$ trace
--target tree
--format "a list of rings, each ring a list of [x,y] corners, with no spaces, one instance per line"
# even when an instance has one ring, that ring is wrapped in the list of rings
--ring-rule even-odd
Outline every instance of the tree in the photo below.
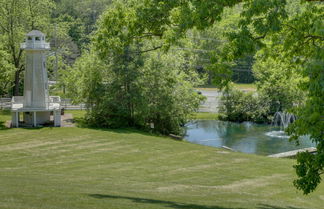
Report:
[[[77,45],[81,49],[87,46],[90,42],[90,38],[91,34],[96,28],[96,22],[99,17],[106,9],[111,3],[111,0],[61,0],[56,2],[56,8],[52,15],[52,19],[60,19],[59,21],[68,23],[70,27],[69,26],[68,34]]]
[[[272,0],[249,0],[245,1],[237,0],[224,1],[216,0],[204,1],[190,0],[184,1],[144,0],[133,0],[129,1],[119,1],[102,16],[101,26],[97,32],[95,46],[102,58],[110,54],[116,55],[122,54],[124,47],[142,39],[151,40],[158,39],[162,40],[162,44],[146,49],[146,51],[155,50],[161,48],[167,50],[181,38],[185,36],[188,29],[196,28],[202,30],[213,25],[216,21],[220,20],[224,8],[233,6],[242,3],[243,7],[241,14],[242,19],[239,25],[239,30],[232,32],[228,34],[228,45],[223,49],[223,53],[214,60],[212,69],[224,75],[221,84],[227,84],[230,70],[227,63],[237,58],[254,53],[258,50],[267,46],[281,46],[276,54],[270,53],[266,56],[271,56],[278,60],[285,60],[292,69],[296,69],[305,79],[301,88],[306,91],[308,96],[304,105],[300,105],[296,111],[298,118],[290,130],[293,139],[298,139],[299,136],[307,134],[317,143],[317,155],[304,154],[298,156],[296,169],[298,178],[295,182],[296,187],[306,194],[314,190],[319,183],[324,165],[324,122],[323,118],[324,112],[324,101],[323,50],[324,34],[323,30],[324,8],[322,4],[315,1],[300,0],[297,4],[292,1]]]
[[[10,92],[11,83],[13,76],[14,71],[14,67],[10,62],[9,54],[5,51],[0,48],[0,95],[8,95]]]
[[[23,42],[25,34],[31,30],[36,29],[44,29],[47,25],[51,10],[54,6],[52,0],[0,0],[0,32],[1,40],[4,40],[4,44],[3,48],[10,57],[9,63],[15,67],[14,86],[13,95],[19,95],[19,89],[21,82],[21,74],[24,70],[23,53],[22,49],[20,49],[20,43]]]
[[[193,90],[193,85],[200,83],[200,79],[194,68],[189,68],[190,64],[183,52],[178,51],[171,54],[164,54],[162,51],[148,54],[140,54],[141,48],[141,44],[137,44],[125,48],[121,57],[110,56],[103,60],[98,58],[94,51],[86,54],[77,61],[74,67],[71,71],[66,73],[66,79],[67,87],[74,101],[83,101],[87,104],[88,110],[86,121],[90,126],[114,128],[125,127],[136,127],[146,129],[150,129],[150,125],[154,123],[154,131],[164,134],[172,133],[177,134],[181,133],[181,126],[185,124],[189,115],[199,107],[202,97]]]
[[[294,67],[290,66],[285,60],[278,60],[271,57],[266,56],[264,51],[260,50],[255,57],[255,63],[253,66],[253,73],[256,79],[257,92],[261,97],[263,101],[269,103],[269,110],[268,115],[272,116],[277,112],[292,111],[293,106],[298,106],[302,105],[305,98],[305,92],[297,87],[303,79],[301,75],[297,71]],[[269,49],[274,52],[277,48],[273,49]]]
[[[180,52],[164,53],[160,51],[156,51],[148,54],[144,60],[144,65],[141,71],[144,75],[138,80],[138,84],[141,88],[140,96],[141,100],[136,119],[143,124],[154,124],[154,129],[161,133],[166,134],[172,133],[175,134],[183,134],[183,130],[182,128],[188,120],[188,116],[194,112],[196,112],[204,96],[199,95],[193,88],[202,83],[200,77],[188,60],[184,52]]]

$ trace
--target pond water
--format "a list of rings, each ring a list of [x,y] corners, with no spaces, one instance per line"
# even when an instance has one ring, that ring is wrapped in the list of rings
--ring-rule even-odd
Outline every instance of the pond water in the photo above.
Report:
[[[263,155],[269,155],[314,146],[316,145],[310,141],[308,137],[303,137],[300,141],[300,145],[296,146],[295,142],[289,142],[288,137],[278,130],[280,129],[269,125],[255,124],[249,122],[239,123],[228,122],[213,120],[198,120],[188,123],[186,126],[186,133],[185,140],[190,142],[208,146],[219,147],[225,146],[241,152],[258,154]]]

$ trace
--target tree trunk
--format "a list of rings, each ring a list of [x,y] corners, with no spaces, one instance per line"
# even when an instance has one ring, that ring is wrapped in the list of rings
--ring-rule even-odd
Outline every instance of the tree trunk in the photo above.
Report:
[[[18,69],[15,73],[15,78],[14,85],[13,90],[14,88],[13,92],[13,96],[19,96],[19,92],[20,76],[20,72]]]

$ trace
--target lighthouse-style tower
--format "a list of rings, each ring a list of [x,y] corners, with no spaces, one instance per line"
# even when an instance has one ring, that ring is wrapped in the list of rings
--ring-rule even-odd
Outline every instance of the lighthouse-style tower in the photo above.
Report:
[[[39,31],[33,30],[26,35],[26,43],[21,46],[26,52],[26,68],[25,72],[24,95],[24,107],[35,108],[46,108],[47,106],[49,97],[48,92],[48,80],[46,68],[46,52],[51,49],[49,43],[45,43],[45,35]]]
[[[60,97],[49,96],[48,87],[48,79],[46,67],[46,55],[50,48],[50,44],[45,42],[45,34],[37,30],[33,30],[26,35],[25,43],[21,43],[21,48],[25,50],[26,54],[26,60],[24,82],[24,97],[13,97],[12,104],[12,126],[17,127],[20,125],[33,126],[35,127],[40,125],[51,124],[51,112],[53,116],[54,126],[60,126],[61,122],[60,111],[61,113],[60,101]],[[23,119],[21,122],[20,113],[23,113]]]

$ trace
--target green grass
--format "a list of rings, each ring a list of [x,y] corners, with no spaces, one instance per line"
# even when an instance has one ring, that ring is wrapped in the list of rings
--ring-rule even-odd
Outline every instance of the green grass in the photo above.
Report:
[[[201,112],[196,112],[198,113],[193,113],[190,117],[190,119],[194,119],[194,120],[198,119],[207,120],[214,120],[218,119],[218,115],[219,116],[217,113]],[[68,110],[64,112],[67,113],[69,113],[73,115],[73,117],[77,118],[81,118],[85,116],[86,112],[85,110]]]
[[[71,128],[56,128],[22,129],[0,130],[0,209],[96,209],[108,208],[115,209],[162,209],[270,209],[318,209],[323,208],[324,194],[324,184],[315,192],[308,196],[304,196],[293,187],[292,182],[295,176],[292,166],[296,161],[288,159],[276,159],[240,153],[235,153],[220,149],[192,144],[173,140],[169,138],[156,136],[130,129],[111,130],[103,129]]]
[[[86,112],[86,110],[65,110],[65,113],[70,113],[74,116],[73,117],[81,118],[85,116]]]
[[[241,84],[236,83],[232,84],[235,85],[233,86],[241,90],[254,91],[256,90],[256,85],[252,83],[253,84]]]
[[[195,113],[189,118],[195,120],[199,119],[204,120],[217,120],[219,116],[220,115],[216,113],[202,112],[199,112]]]
[[[233,83],[233,86],[238,89],[246,91],[256,91],[256,85],[252,83],[253,84],[245,84],[237,83]],[[197,90],[210,91],[218,91],[219,89],[212,85],[208,85],[204,86],[197,88]]]
[[[10,110],[0,110],[0,130],[6,129],[5,125],[6,121],[11,120],[11,115]]]

